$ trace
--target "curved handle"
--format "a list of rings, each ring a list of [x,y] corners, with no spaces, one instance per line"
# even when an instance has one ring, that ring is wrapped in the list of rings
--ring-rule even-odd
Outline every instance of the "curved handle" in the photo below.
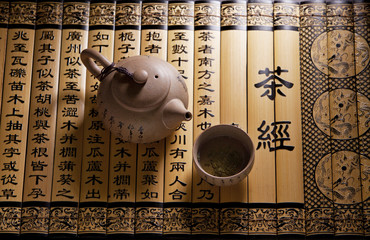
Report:
[[[109,67],[112,63],[101,54],[95,50],[93,49],[86,49],[82,51],[80,55],[83,63],[90,72],[96,77],[97,77],[101,74],[101,70],[98,66],[93,60],[95,60],[100,63],[103,67],[104,68]]]

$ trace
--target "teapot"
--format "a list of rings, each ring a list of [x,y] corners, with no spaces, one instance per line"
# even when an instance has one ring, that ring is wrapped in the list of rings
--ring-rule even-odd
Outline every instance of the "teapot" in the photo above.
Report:
[[[176,69],[169,63],[153,56],[135,56],[124,59],[117,63],[112,63],[101,54],[93,49],[86,49],[81,52],[81,60],[86,67],[100,82],[97,98],[99,115],[102,115],[105,126],[123,140],[135,143],[148,143],[157,141],[163,139],[178,127],[183,120],[189,121],[192,117],[192,113],[187,110],[188,104],[188,91],[185,83],[182,77]],[[97,63],[101,64],[104,69],[100,69]]]

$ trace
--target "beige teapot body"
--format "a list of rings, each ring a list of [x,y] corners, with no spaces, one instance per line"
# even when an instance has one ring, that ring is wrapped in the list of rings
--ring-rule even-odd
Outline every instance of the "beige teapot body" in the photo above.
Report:
[[[160,59],[150,56],[136,56],[125,59],[116,64],[109,62],[106,58],[96,51],[92,49],[85,49],[81,54],[81,59],[84,64],[91,73],[100,80],[100,84],[97,99],[99,106],[99,112],[102,117],[106,127],[123,140],[136,143],[147,143],[157,141],[163,139],[178,127],[183,120],[190,120],[192,116],[191,112],[187,110],[188,104],[188,91],[185,83],[182,77],[172,65]],[[104,66],[102,71],[94,61],[94,60]]]

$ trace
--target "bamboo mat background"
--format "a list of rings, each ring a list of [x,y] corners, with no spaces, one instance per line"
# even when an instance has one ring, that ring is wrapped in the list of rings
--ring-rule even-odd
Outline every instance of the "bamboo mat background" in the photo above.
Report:
[[[369,3],[365,1],[280,1],[260,0],[240,1],[67,1],[0,1],[0,97],[1,105],[0,140],[0,234],[16,236],[121,237],[165,237],[222,239],[226,237],[253,239],[281,238],[304,239],[337,238],[364,239],[369,237],[370,165],[369,161],[370,81],[370,29]],[[108,128],[120,126],[114,120],[114,114],[103,110],[98,116],[97,94],[99,82],[88,73],[79,58],[79,53],[86,47],[97,49],[109,59],[116,62],[138,54],[156,56],[171,63],[183,76],[188,87],[193,120],[181,124],[172,135],[161,141],[149,144],[130,144],[109,133]],[[198,176],[192,166],[192,144],[205,128],[222,123],[234,125],[247,131],[256,146],[256,164],[247,179],[231,187],[214,187]],[[131,125],[126,132],[143,131]],[[109,119],[109,125],[102,125],[102,117]]]

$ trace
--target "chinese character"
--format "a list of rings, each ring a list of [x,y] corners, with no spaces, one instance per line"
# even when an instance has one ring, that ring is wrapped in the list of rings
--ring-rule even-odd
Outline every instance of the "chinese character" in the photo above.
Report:
[[[169,195],[172,195],[172,199],[175,200],[181,200],[183,196],[183,195],[187,195],[187,193],[180,191],[177,189],[174,191],[169,193]]]
[[[101,34],[101,32],[96,33],[98,34],[93,35],[94,40],[92,41],[96,41],[109,40],[109,35],[107,34]]]
[[[118,186],[119,185],[130,185],[130,175],[118,175],[114,177],[113,185],[114,184]]]
[[[32,188],[31,194],[30,192],[27,196],[33,196],[34,199],[39,198],[37,197],[41,196],[43,197],[47,195],[43,194],[42,189],[40,188]]]
[[[12,77],[22,78],[26,76],[26,69],[22,68],[18,68],[16,69],[11,69],[11,72],[8,74]],[[15,82],[16,81],[12,82],[15,83]],[[11,83],[8,84],[11,85]],[[19,83],[21,83],[20,81]],[[24,86],[24,83],[23,84]],[[23,87],[22,88],[23,90]]]
[[[119,198],[121,201],[123,198],[127,199],[130,195],[127,189],[117,189],[116,191],[115,189],[113,196],[117,199]]]
[[[143,157],[147,156],[150,157],[157,157],[160,155],[154,151],[156,149],[153,147],[150,148],[146,147],[146,152],[143,154],[142,155]]]
[[[114,155],[115,157],[120,156],[120,158],[124,158],[125,155],[129,157],[132,155],[126,150],[128,149],[126,149],[122,147],[122,148],[116,150],[117,153]]]
[[[186,151],[188,150],[182,149],[176,148],[178,149],[171,149],[170,152],[171,152],[170,155],[174,157],[172,158],[177,158],[179,155],[182,159],[184,156],[184,152],[188,152]]]
[[[147,33],[145,41],[152,41],[150,40],[157,41],[162,41],[161,37],[159,32],[150,32],[148,33]]]
[[[6,125],[6,131],[17,130],[22,130],[23,124],[18,121],[14,122],[11,119]]]
[[[40,90],[41,91],[49,91],[51,87],[52,89],[53,87],[53,86],[49,84],[52,82],[46,81],[39,81],[36,86],[36,88]],[[40,72],[40,74],[46,74],[45,72]],[[51,71],[48,72],[50,73],[46,73],[49,74],[50,74]]]
[[[20,81],[18,82],[12,81],[14,82],[8,84],[11,86],[11,91],[23,91],[23,86],[26,84]]]
[[[73,171],[73,169],[76,164],[74,162],[70,161],[62,161],[58,166],[59,170],[64,171]]]
[[[268,89],[260,96],[263,97],[267,95],[267,96],[270,100],[274,100],[276,95],[276,91],[282,96],[286,96],[279,88],[283,86],[287,87],[288,89],[292,88],[294,84],[287,81],[279,77],[280,76],[282,72],[288,72],[288,70],[284,70],[279,66],[278,65],[277,70],[271,71],[267,68],[264,70],[259,70],[258,74],[264,74],[269,77],[262,81],[254,85],[257,88],[263,87]],[[282,84],[277,84],[275,80],[277,80]],[[271,84],[266,84],[270,81],[272,81]],[[268,75],[273,74],[270,76]]]
[[[46,167],[48,166],[44,161],[40,161],[40,160],[38,161],[32,161],[31,166],[32,166],[32,170],[35,171],[43,171],[45,166]]]
[[[186,163],[187,162],[172,162],[170,163],[172,167],[170,171],[171,172],[173,172],[175,169],[177,172],[181,170],[183,173],[184,171],[184,167]]]
[[[114,167],[114,172],[117,172],[121,170],[122,168],[123,172],[127,172],[126,171],[127,168],[131,168],[131,167],[126,161],[122,163],[122,162],[119,161]]]
[[[42,31],[42,35],[40,39],[41,40],[54,40],[55,36],[54,38],[53,31]]]
[[[68,36],[66,40],[70,40],[72,41],[74,40],[81,41],[82,33],[77,31],[72,31],[74,32],[70,31],[72,32],[68,32]]]
[[[27,36],[27,32],[19,31],[15,32],[15,33],[12,39],[12,40],[16,40],[20,38],[23,40],[28,41],[29,39]]]
[[[2,195],[0,195],[0,197],[5,197],[6,199],[13,198],[17,197],[17,195],[14,195],[14,193],[15,189],[2,189]]]
[[[74,197],[70,195],[66,195],[72,191],[70,190],[68,190],[63,188],[62,190],[58,190],[58,194],[55,195],[58,196],[67,198],[72,199],[74,198]]]
[[[52,48],[52,44],[48,43],[50,44],[43,43],[41,46],[40,44],[41,48],[42,49],[37,50],[41,53],[48,52],[48,53],[52,53],[56,50]]]
[[[157,185],[158,181],[156,181],[157,176],[153,175],[146,174],[142,176],[143,181],[142,179],[141,183],[144,185]]]
[[[149,171],[158,172],[157,168],[156,170],[157,164],[157,162],[155,161],[143,161],[143,163],[144,165],[142,170],[140,171]]]
[[[186,32],[175,32],[174,35],[175,38],[171,40],[174,41],[186,41],[190,40],[186,38]]]
[[[11,161],[9,162],[5,162],[3,163],[3,167],[2,171],[19,171],[19,169],[16,169],[16,161]]]
[[[61,174],[59,180],[56,181],[61,183],[61,185],[71,185],[72,182],[76,182],[74,181],[76,180],[72,179],[72,175],[70,174]]]
[[[127,53],[130,51],[128,50],[133,50],[136,48],[131,46],[133,45],[129,44],[121,44],[121,47],[118,48],[118,50],[122,50],[121,53]]]
[[[288,130],[289,124],[292,122],[288,121],[280,121],[271,123],[272,129],[269,133],[270,127],[271,126],[266,125],[265,127],[266,122],[267,121],[263,120],[260,126],[257,130],[262,133],[258,136],[259,141],[256,150],[260,149],[262,146],[265,150],[266,149],[266,145],[271,153],[271,151],[280,150],[285,150],[292,151],[294,148],[294,146],[288,146],[284,145],[284,141],[290,141]],[[270,143],[275,143],[275,147]],[[272,134],[273,138],[270,138]],[[279,143],[279,145],[276,144]]]
[[[150,45],[146,46],[144,51],[146,52],[155,53],[159,53],[159,50],[163,48],[158,45],[152,44]]]
[[[135,41],[135,40],[134,36],[132,32],[123,32],[119,34],[119,38],[117,38],[121,41]]]
[[[95,147],[97,148],[90,148],[90,153],[85,156],[90,157],[90,156],[94,157],[101,157],[105,155],[103,154],[99,151],[100,149],[100,147]]]
[[[210,41],[215,38],[211,32],[201,32],[199,37],[198,38],[202,40],[200,41]]]
[[[19,149],[18,148],[14,148],[12,147],[10,148],[5,148],[4,151],[3,155],[5,155],[5,157],[10,158],[14,156],[15,155],[20,155]]]
[[[96,172],[100,172],[102,171],[101,167],[102,163],[102,161],[88,161],[88,165],[89,165],[87,170],[85,171],[89,172],[96,171]]]
[[[100,191],[98,190],[92,189],[92,191],[89,191],[89,189],[86,195],[86,199],[94,198],[99,199],[100,197]]]
[[[76,157],[77,152],[77,148],[75,147],[62,147],[60,150],[59,155],[61,155],[61,157]]]
[[[99,181],[100,177],[95,176],[97,175],[93,175],[88,177],[87,176],[88,180],[84,183],[86,184],[91,183],[93,185],[95,185],[95,183],[101,184],[103,183],[100,179]]]
[[[38,185],[40,181],[44,181],[43,180],[42,178],[46,178],[48,176],[44,175],[29,175],[29,178],[35,177],[35,184]]]
[[[145,192],[141,192],[141,194],[144,196],[140,199],[145,199],[158,198],[158,192],[149,192],[149,190],[148,188]]]
[[[210,117],[214,117],[214,114],[210,113],[212,112],[212,110],[208,110],[206,107],[205,109],[201,109],[200,112],[201,113],[197,115],[198,117],[204,115],[204,116],[202,117],[207,118],[208,114]]]

